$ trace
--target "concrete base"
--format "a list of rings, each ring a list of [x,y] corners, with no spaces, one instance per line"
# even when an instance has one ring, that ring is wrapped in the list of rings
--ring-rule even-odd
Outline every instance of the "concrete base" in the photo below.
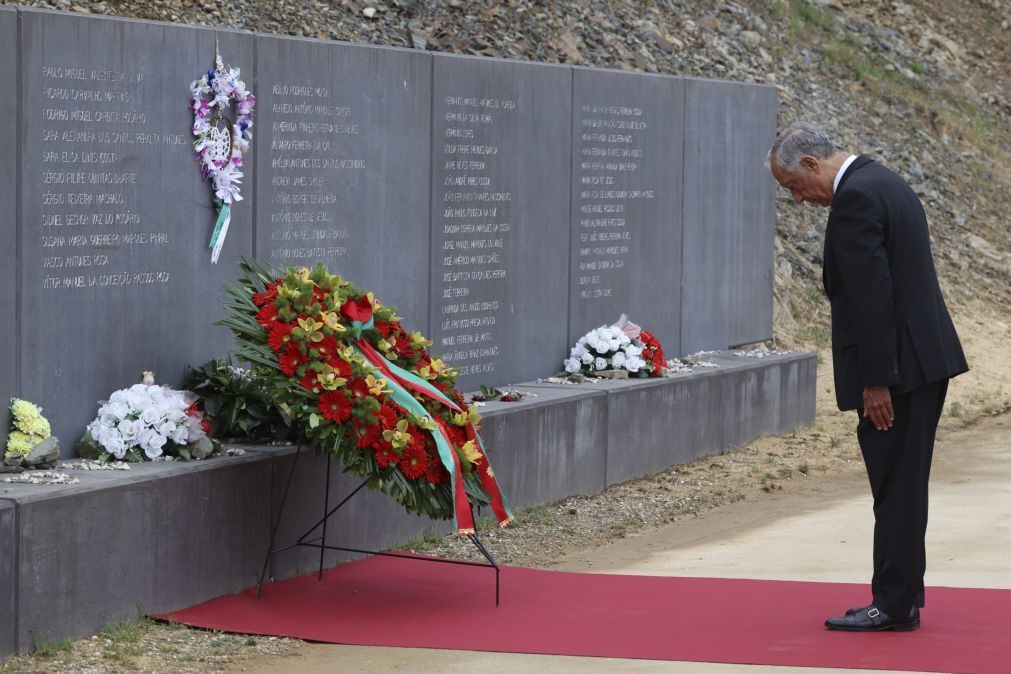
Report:
[[[295,448],[255,446],[243,456],[197,462],[140,464],[127,471],[73,472],[81,484],[65,486],[6,485],[0,488],[0,656],[31,651],[34,644],[85,636],[110,624],[176,609],[254,585],[268,545],[271,524],[282,512],[276,546],[291,544],[323,515],[325,456],[307,448],[300,455],[283,513],[281,500],[295,456]],[[723,354],[713,357],[721,366],[661,379],[615,381],[578,385],[520,384],[517,388],[536,394],[515,403],[490,403],[481,409],[490,460],[513,506],[519,508],[550,503],[575,494],[595,494],[612,485],[741,444],[763,433],[784,432],[814,419],[815,355],[789,354],[757,359]],[[430,529],[449,531],[451,525],[408,515],[384,493],[360,493],[328,522],[327,543],[375,550],[394,547]],[[319,567],[318,551],[298,549],[276,554],[269,569],[271,578],[290,577]],[[333,463],[329,480],[332,506],[361,483]],[[350,556],[328,552],[323,562],[330,567]]]

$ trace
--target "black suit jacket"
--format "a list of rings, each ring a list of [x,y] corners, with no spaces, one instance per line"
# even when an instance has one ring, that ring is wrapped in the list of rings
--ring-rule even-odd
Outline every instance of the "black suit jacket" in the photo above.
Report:
[[[863,407],[862,390],[869,386],[889,386],[894,396],[904,394],[928,383],[948,379],[969,369],[941,292],[933,262],[925,213],[917,195],[900,176],[866,156],[860,156],[850,164],[837,187],[826,229],[823,277],[824,287],[831,304],[833,362],[838,407],[843,411]]]

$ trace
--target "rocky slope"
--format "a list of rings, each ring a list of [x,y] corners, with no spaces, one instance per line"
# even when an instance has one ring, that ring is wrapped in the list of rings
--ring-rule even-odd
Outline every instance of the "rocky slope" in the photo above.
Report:
[[[779,87],[781,124],[801,118],[818,121],[836,134],[842,147],[875,155],[908,178],[927,205],[942,284],[960,324],[970,320],[983,329],[1007,334],[1011,301],[1011,98],[1010,0],[741,0],[737,2],[654,0],[539,1],[535,0],[358,0],[261,2],[253,0],[110,0],[102,3],[59,0],[14,3],[0,2],[195,24],[222,25],[251,30],[452,52],[770,83]],[[776,246],[776,329],[779,343],[789,346],[825,346],[827,307],[820,297],[820,254],[825,212],[811,207],[798,207],[781,191]]]

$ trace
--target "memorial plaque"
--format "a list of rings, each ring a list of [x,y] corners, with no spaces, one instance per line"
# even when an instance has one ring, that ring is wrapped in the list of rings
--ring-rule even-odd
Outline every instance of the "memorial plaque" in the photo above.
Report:
[[[138,382],[143,370],[154,370],[160,383],[180,385],[187,364],[196,364],[230,349],[231,334],[213,323],[223,315],[219,300],[222,283],[236,276],[238,257],[252,254],[252,184],[244,184],[220,262],[212,266],[208,242],[216,217],[209,184],[203,181],[192,148],[189,84],[213,66],[216,36],[226,62],[244,69],[247,84],[254,85],[252,36],[165,24],[22,10],[20,185],[22,394],[44,406],[67,454],[103,400],[114,390]]]
[[[617,321],[622,313],[655,334],[672,356],[680,352],[682,201],[682,163],[684,88],[682,80],[664,76],[575,68],[572,119],[572,220],[570,314],[570,344],[592,328]]]
[[[432,140],[432,257],[431,316],[432,352],[442,354],[461,374],[459,386],[464,390],[543,377],[558,370],[569,347],[567,333],[571,91],[571,68],[490,59],[439,55],[434,57]]]
[[[17,301],[17,273],[18,245],[16,193],[17,183],[17,70],[17,13],[13,10],[0,7],[0,92],[6,92],[0,99],[0,119],[7,120],[0,128],[0,238],[3,242],[0,252],[0,311],[5,318],[0,327],[0,404],[6,405],[9,398],[18,394],[17,364],[18,357],[17,327],[19,320]],[[7,423],[0,424],[0,447],[6,447]]]
[[[765,340],[772,337],[773,252],[775,225],[774,181],[765,165],[766,154],[776,135],[776,91],[773,87],[700,80],[686,80],[685,178],[684,183],[684,268],[682,292],[682,352],[716,349]]]
[[[431,100],[431,57],[423,52],[257,35],[258,69],[258,120],[262,145],[257,165],[256,255],[278,267],[323,264],[397,308],[407,327],[427,331],[429,271],[429,160]]]

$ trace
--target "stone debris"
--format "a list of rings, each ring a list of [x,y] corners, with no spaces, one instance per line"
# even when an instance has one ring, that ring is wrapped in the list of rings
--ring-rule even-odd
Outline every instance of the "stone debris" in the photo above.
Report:
[[[738,357],[755,358],[763,358],[771,356],[779,356],[791,354],[794,351],[784,350],[773,350],[758,348],[757,349],[747,350],[738,350],[733,352],[733,355]]]
[[[604,381],[602,378],[590,377],[579,374],[573,374],[571,375],[560,375],[537,379],[537,383],[558,384],[572,385],[600,383]]]
[[[93,471],[123,471],[131,469],[129,463],[122,461],[116,461],[104,462],[88,459],[83,459],[71,462],[64,462],[60,464],[61,469]]]
[[[27,472],[8,477],[3,478],[1,482],[20,484],[43,485],[67,485],[78,484],[81,480],[70,476],[66,473],[58,471],[43,470]]]
[[[227,456],[234,457],[242,456],[246,454],[246,450],[242,448],[234,447],[229,447],[224,450],[224,454]]]

